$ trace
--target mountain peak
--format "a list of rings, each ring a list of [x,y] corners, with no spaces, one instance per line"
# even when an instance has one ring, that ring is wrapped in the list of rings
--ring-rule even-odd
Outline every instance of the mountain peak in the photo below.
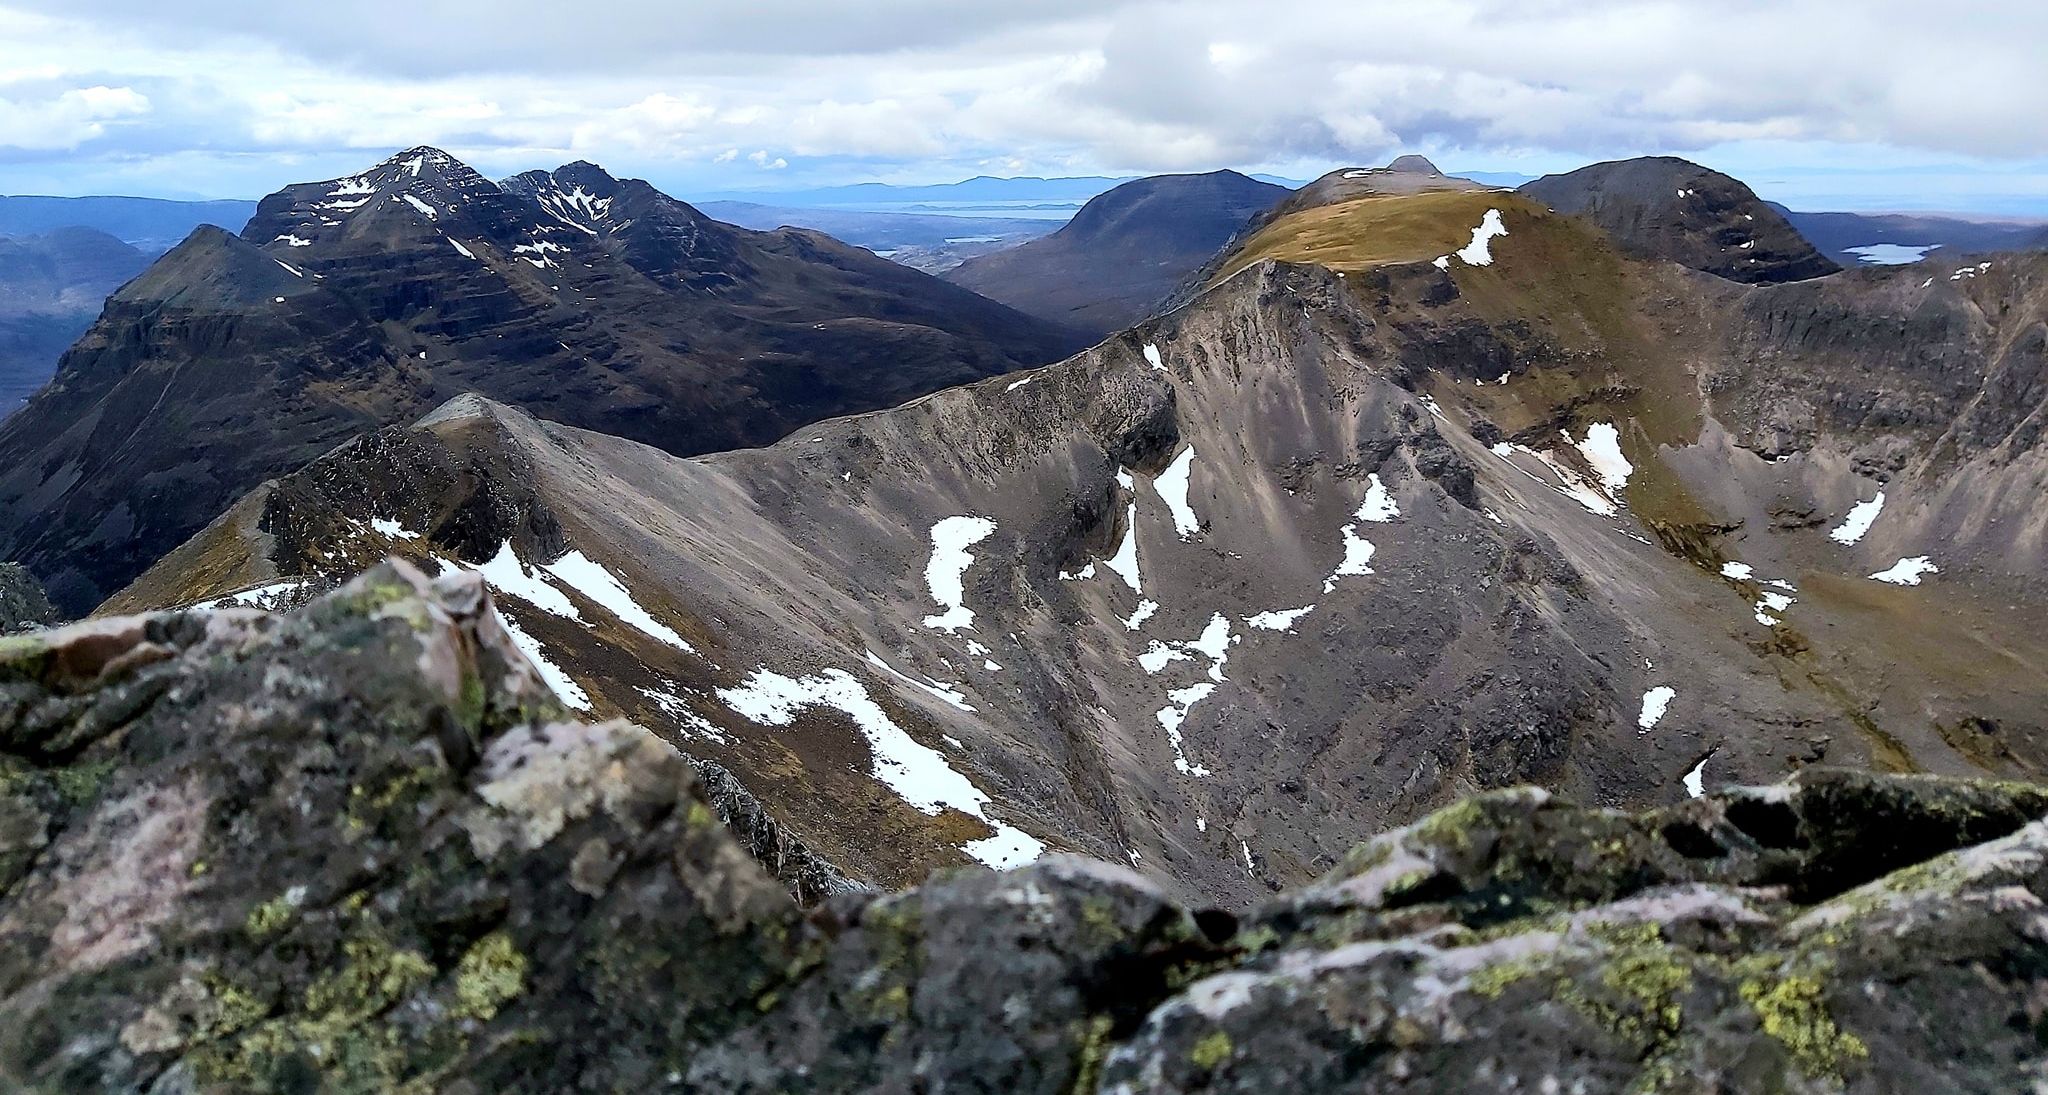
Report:
[[[1743,283],[1770,283],[1809,279],[1840,269],[1805,240],[1779,212],[1738,179],[1679,157],[1655,156],[1605,162],[1531,181],[1518,189],[1560,213],[1582,217],[1606,231],[1622,248],[1641,256],[1667,259],[1697,270]]]
[[[297,250],[337,236],[361,216],[389,209],[437,225],[453,212],[504,199],[497,186],[455,157],[439,149],[422,145],[396,153],[358,174],[330,180],[292,185],[264,199],[243,234],[250,241],[264,247]]]
[[[1427,158],[1418,154],[1405,154],[1397,157],[1388,164],[1386,170],[1393,172],[1440,176],[1444,174]]]
[[[585,160],[577,160],[550,171],[538,169],[522,173],[502,182],[503,189],[536,204],[551,217],[588,234],[597,235],[611,222],[611,206],[622,187],[622,182],[599,165]]]

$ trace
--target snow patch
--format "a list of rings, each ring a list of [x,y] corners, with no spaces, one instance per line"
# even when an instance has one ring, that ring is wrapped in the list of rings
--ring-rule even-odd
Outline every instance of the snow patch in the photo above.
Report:
[[[589,711],[593,707],[586,692],[563,670],[546,656],[545,650],[541,643],[522,628],[507,613],[499,612],[499,618],[513,642],[533,664],[542,680],[565,706],[581,711]]]
[[[992,800],[934,750],[913,739],[876,704],[858,680],[844,670],[829,667],[817,675],[795,678],[764,669],[755,670],[740,687],[718,690],[718,698],[738,714],[764,726],[789,726],[802,709],[821,706],[834,708],[848,715],[869,743],[873,760],[871,774],[919,811],[933,817],[951,807],[981,820],[995,828],[995,836],[963,844],[963,850],[986,865],[1000,869],[1032,862],[1045,852],[1043,843],[1002,822],[991,820],[986,811]]]
[[[731,738],[702,716],[691,710],[675,691],[673,682],[664,681],[662,689],[636,685],[635,690],[653,703],[678,724],[678,731],[684,738],[708,740],[725,745],[731,744]]]
[[[1490,251],[1490,240],[1496,237],[1503,237],[1508,234],[1498,209],[1488,209],[1484,215],[1481,225],[1473,229],[1470,243],[1456,252],[1457,257],[1469,265],[1478,266],[1491,265],[1493,260]]]
[[[1638,721],[1639,732],[1646,732],[1655,727],[1667,712],[1669,705],[1676,694],[1674,689],[1668,686],[1658,686],[1648,690],[1643,694]]]
[[[1355,517],[1363,521],[1384,523],[1392,521],[1400,516],[1398,506],[1378,474],[1373,472],[1369,476],[1369,489]]]
[[[1348,523],[1341,530],[1343,541],[1343,557],[1333,572],[1323,583],[1324,594],[1333,592],[1339,578],[1347,576],[1363,576],[1375,573],[1368,564],[1377,549],[1372,543],[1356,535],[1357,525]]]
[[[1136,631],[1157,612],[1160,607],[1158,603],[1148,598],[1140,599],[1139,604],[1130,617],[1124,619],[1123,623],[1127,630]]]
[[[1290,632],[1297,621],[1314,611],[1315,605],[1295,609],[1266,611],[1246,618],[1245,622],[1252,628],[1279,632]]]
[[[1207,777],[1211,772],[1205,767],[1189,763],[1184,751],[1184,740],[1180,727],[1193,706],[1213,693],[1215,685],[1208,682],[1201,682],[1182,689],[1170,691],[1168,697],[1171,705],[1157,712],[1157,719],[1166,731],[1175,756],[1175,766],[1182,774],[1197,778]]]
[[[1618,429],[1611,423],[1594,423],[1588,426],[1584,440],[1576,442],[1575,446],[1600,478],[1603,486],[1610,497],[1618,499],[1634,469],[1622,452],[1618,440]],[[1567,432],[1565,436],[1567,443],[1573,443]]]
[[[926,627],[953,633],[964,627],[971,627],[974,613],[964,605],[963,575],[976,558],[966,550],[991,535],[997,529],[993,521],[975,516],[952,516],[937,522],[929,532],[933,550],[926,569],[926,580],[933,599],[947,610],[943,613],[924,617],[923,622]]]
[[[1200,529],[1200,522],[1188,503],[1191,469],[1196,452],[1191,445],[1180,454],[1154,482],[1154,487],[1168,507],[1177,532],[1182,539],[1191,539]]]
[[[1870,578],[1886,583],[1904,586],[1918,586],[1923,575],[1939,573],[1938,567],[1930,561],[1929,556],[1902,558],[1889,569],[1869,575]]]
[[[1178,648],[1152,639],[1146,651],[1138,656],[1139,665],[1149,674],[1156,674],[1173,661],[1192,660],[1191,656]]]
[[[697,653],[696,648],[678,633],[657,620],[640,605],[617,576],[579,551],[572,551],[554,563],[544,565],[541,569],[596,603],[633,628],[668,645],[693,654]]]
[[[232,607],[245,607],[276,610],[286,598],[308,584],[308,579],[291,579],[244,590],[218,598],[193,605],[193,609],[218,609]]]
[[[1143,356],[1154,368],[1166,370],[1161,354],[1155,344],[1148,342],[1143,346]]]
[[[438,210],[411,194],[407,193],[399,196],[406,202],[420,212],[426,215],[431,220],[438,219]]]
[[[531,571],[520,561],[508,539],[502,542],[500,550],[491,560],[479,567],[470,568],[479,572],[492,587],[506,594],[517,597],[550,614],[581,623],[582,618],[572,602],[540,574]]]
[[[1885,502],[1885,492],[1879,491],[1873,499],[1857,503],[1849,512],[1842,523],[1829,533],[1831,539],[1846,546],[1858,543],[1867,533],[1881,513]]]
[[[372,518],[369,523],[375,532],[395,540],[413,540],[420,539],[421,535],[405,528],[400,521],[383,518]]]
[[[1136,537],[1136,506],[1134,501],[1127,507],[1126,530],[1115,554],[1104,565],[1119,576],[1133,592],[1142,591]]]
[[[1754,571],[1753,567],[1745,563],[1731,561],[1724,563],[1720,571],[1721,576],[1737,580],[1747,580],[1752,578]]]
[[[928,683],[914,678],[895,669],[870,650],[864,649],[864,657],[869,664],[963,712],[972,713],[975,709],[966,703],[964,695],[955,688],[932,681]]]
[[[471,250],[462,243],[448,236],[448,241],[456,251],[466,258],[474,260],[478,257]]]
[[[1704,796],[1703,775],[1704,766],[1709,757],[1703,757],[1683,778],[1683,785],[1689,796],[1693,798],[1698,798]]]

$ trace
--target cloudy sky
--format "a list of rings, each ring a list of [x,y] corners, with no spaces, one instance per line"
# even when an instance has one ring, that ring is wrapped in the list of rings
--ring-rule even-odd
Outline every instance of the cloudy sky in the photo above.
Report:
[[[344,175],[414,143],[437,144],[493,175],[585,157],[681,194],[864,181],[943,182],[974,175],[1119,175],[1234,167],[1300,177],[1420,150],[1450,169],[1542,172],[1651,151],[1685,155],[1742,176],[1766,196],[1807,208],[1961,208],[2048,215],[2048,5],[2035,0],[1672,0],[1663,3],[1584,0],[1300,0],[1284,5],[1246,0],[795,0],[452,3],[447,0],[329,0],[317,5],[226,0],[0,0],[0,192],[255,197],[287,182]]]

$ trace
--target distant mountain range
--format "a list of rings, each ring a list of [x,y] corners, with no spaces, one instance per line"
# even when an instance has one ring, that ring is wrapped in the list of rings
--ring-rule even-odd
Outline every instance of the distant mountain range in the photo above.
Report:
[[[707,201],[697,207],[708,216],[744,227],[766,231],[785,226],[811,228],[926,272],[935,273],[954,267],[967,258],[1014,246],[1059,229],[1060,220],[885,212],[828,208],[774,206],[735,201]]]
[[[12,414],[28,396],[47,381],[60,354],[90,327],[109,295],[148,266],[149,254],[105,233],[88,228],[66,227],[35,235],[0,236],[0,421]]]
[[[236,233],[255,212],[256,202],[237,200],[182,201],[118,196],[71,197],[21,196],[0,196],[0,236],[36,235],[63,228],[82,227],[96,229],[147,252],[162,252],[177,244],[201,224],[210,224]]]
[[[1880,214],[1796,211],[1771,203],[1781,214],[1825,255],[1844,266],[1904,263],[1941,251],[1960,257],[1979,253],[2048,247],[2048,224],[2038,221],[1978,220],[1912,213]]]
[[[1117,186],[1134,181],[1143,176],[1109,177],[1095,176],[1051,178],[1026,177],[1006,178],[980,176],[954,183],[922,185],[867,183],[796,190],[747,190],[710,192],[699,195],[702,200],[732,200],[792,207],[842,207],[892,211],[916,203],[941,203],[947,205],[995,203],[1053,203],[1076,206]],[[1292,188],[1301,182],[1268,175],[1251,175],[1260,181]]]
[[[1081,344],[1072,333],[812,231],[754,232],[719,223],[641,182],[617,180],[589,163],[519,176],[500,188],[443,152],[420,147],[345,179],[291,186],[265,199],[240,236],[203,226],[113,297],[98,321],[60,363],[55,379],[0,429],[0,557],[29,564],[70,612],[91,608],[263,480],[288,472],[361,431],[409,420],[468,390],[682,454],[766,444],[817,418],[895,405],[939,388],[1060,358]]]

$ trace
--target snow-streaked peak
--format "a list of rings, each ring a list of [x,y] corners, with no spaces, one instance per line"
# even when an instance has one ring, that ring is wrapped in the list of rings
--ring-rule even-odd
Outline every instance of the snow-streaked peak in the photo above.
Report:
[[[313,247],[344,232],[347,225],[362,215],[393,211],[430,224],[443,219],[446,214],[497,196],[497,186],[449,153],[430,146],[416,146],[397,153],[359,173],[331,180],[290,186],[264,200],[251,227],[264,226],[268,248]]]
[[[586,161],[576,161],[551,171],[534,170],[512,177],[501,184],[504,190],[534,202],[551,218],[581,232],[596,236],[615,226],[611,205],[619,189],[619,181],[600,166]]]

